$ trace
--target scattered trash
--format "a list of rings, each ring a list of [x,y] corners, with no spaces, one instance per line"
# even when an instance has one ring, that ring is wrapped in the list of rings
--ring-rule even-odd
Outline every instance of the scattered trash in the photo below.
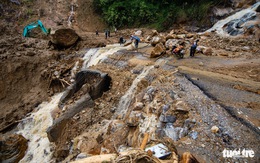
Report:
[[[149,151],[149,150],[153,152],[153,156],[158,157],[156,158],[162,159],[170,155],[171,153],[166,146],[160,143],[161,144],[158,144],[156,145],[145,149],[145,151]]]

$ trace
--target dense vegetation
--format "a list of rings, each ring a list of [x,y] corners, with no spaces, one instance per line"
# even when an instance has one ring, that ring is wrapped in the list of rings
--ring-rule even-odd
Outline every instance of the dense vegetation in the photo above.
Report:
[[[209,24],[208,14],[213,5],[217,5],[221,4],[224,5],[228,3],[228,0],[162,0],[158,1],[154,0],[94,0],[93,2],[96,12],[102,15],[105,20],[110,26],[121,27],[151,26],[160,30],[167,29],[175,23],[179,23],[188,22],[192,23],[196,22],[198,25]]]

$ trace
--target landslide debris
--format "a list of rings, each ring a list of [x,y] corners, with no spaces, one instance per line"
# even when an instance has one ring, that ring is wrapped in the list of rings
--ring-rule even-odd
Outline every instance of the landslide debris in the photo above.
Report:
[[[75,31],[71,29],[58,29],[58,31],[57,29],[53,35],[51,35],[51,41],[54,45],[56,47],[60,49],[61,48],[67,48],[73,45],[78,41],[79,37]]]

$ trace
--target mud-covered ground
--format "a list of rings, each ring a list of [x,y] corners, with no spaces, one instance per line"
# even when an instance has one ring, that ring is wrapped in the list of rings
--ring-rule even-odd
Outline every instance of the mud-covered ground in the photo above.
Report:
[[[74,161],[79,154],[86,156],[109,153],[117,153],[127,148],[139,148],[145,133],[149,133],[149,138],[147,146],[161,142],[176,147],[179,155],[185,151],[190,151],[200,162],[232,162],[236,161],[259,162],[259,155],[260,75],[260,59],[259,42],[253,39],[241,38],[221,38],[211,33],[200,36],[199,46],[211,48],[212,52],[209,56],[198,52],[193,59],[189,57],[189,44],[185,46],[186,52],[184,59],[178,59],[174,56],[166,54],[158,58],[149,58],[152,47],[148,45],[136,51],[132,50],[122,50],[111,55],[103,63],[90,67],[108,74],[112,79],[110,89],[97,99],[93,108],[86,108],[69,120],[64,133],[55,143],[54,156],[58,161]],[[100,47],[118,42],[119,36],[129,37],[135,30],[121,30],[116,34],[112,33],[110,38],[106,39],[103,32],[97,37],[94,32],[96,27],[92,26],[82,30],[86,24],[78,25],[75,29],[81,39],[76,45],[68,49],[56,49],[48,44],[50,38],[36,31],[37,38],[25,38],[21,36],[21,25],[17,23],[15,30],[8,28],[14,24],[11,21],[9,25],[1,26],[1,32],[0,47],[0,65],[1,69],[0,92],[0,104],[1,108],[0,123],[1,134],[8,134],[21,120],[34,111],[36,107],[44,101],[49,101],[51,96],[66,89],[72,82],[71,77],[72,69],[76,62],[83,63],[82,58],[89,48]],[[255,153],[255,157],[235,160],[222,158],[223,149],[252,149]],[[120,100],[130,89],[135,80],[138,84],[133,87],[134,91],[128,100],[129,104],[128,111],[120,107]],[[67,22],[54,14],[53,18],[45,19],[46,25],[60,28],[57,24]],[[70,13],[65,2],[53,5],[60,9],[58,15],[65,15]],[[54,119],[60,116],[64,111],[57,109],[51,113]],[[169,122],[161,119],[163,115],[168,115],[175,120]],[[145,39],[152,30],[143,29]],[[217,126],[220,130],[216,133],[211,131],[212,126]],[[187,37],[186,41],[191,42],[194,40]],[[147,70],[147,74],[138,76]],[[102,23],[96,23],[103,28]]]
[[[147,144],[157,141],[165,141],[165,137],[171,137],[180,154],[185,151],[189,151],[202,162],[215,161],[215,160],[224,161],[221,152],[226,148],[234,149],[247,148],[258,152],[259,136],[259,86],[259,53],[253,53],[241,51],[238,56],[206,56],[198,52],[194,58],[189,58],[188,48],[183,60],[167,54],[159,58],[148,58],[152,46],[146,46],[137,52],[132,50],[124,50],[117,52],[110,56],[103,63],[90,67],[108,74],[112,79],[110,90],[104,93],[102,97],[95,100],[95,108],[88,108],[77,114],[69,121],[64,133],[55,144],[54,156],[59,160],[74,160],[79,153],[93,154],[116,153],[119,149],[128,147],[139,148],[144,132],[142,128],[142,123],[146,124],[146,118],[137,120],[133,125],[131,116],[138,113],[146,117],[155,116],[147,130],[152,135]],[[1,55],[2,91],[1,98],[2,114],[1,123],[2,133],[9,130],[42,102],[47,100],[55,93],[63,91],[71,82],[70,74],[76,62],[83,63],[82,58],[90,46],[97,47],[101,44],[86,40],[80,41],[75,47],[65,50],[57,50],[47,44],[49,40],[17,37],[21,42],[12,42],[12,38],[2,40],[2,50],[6,52]],[[142,79],[137,84],[126,115],[120,113],[119,100],[123,97],[141,72],[151,65],[149,73]],[[165,122],[160,122],[160,117],[165,106],[169,106],[171,115],[176,117],[176,122],[172,124],[175,128],[179,128],[182,132],[175,130],[170,132]],[[210,46],[211,35],[205,39],[201,38],[200,45],[205,46]],[[210,131],[212,126],[217,126],[221,131],[215,134]],[[62,111],[57,110],[52,113],[54,118],[62,114]],[[119,124],[123,126],[111,131],[109,126]],[[109,40],[112,44],[118,42],[114,34]],[[109,43],[102,36],[98,36],[103,44]],[[146,97],[148,89],[154,88],[154,92]],[[135,108],[138,102],[142,103],[144,106],[136,110]],[[86,37],[97,37],[92,33],[85,33]],[[55,78],[55,71],[62,74],[59,79]],[[255,49],[260,44],[254,43],[249,49]],[[221,47],[216,47],[214,43],[214,49],[221,49]],[[254,160],[259,158],[256,153]],[[159,129],[153,129],[155,124]],[[237,42],[236,47],[242,46]],[[10,45],[15,44],[16,49]],[[58,81],[61,79],[66,82]]]

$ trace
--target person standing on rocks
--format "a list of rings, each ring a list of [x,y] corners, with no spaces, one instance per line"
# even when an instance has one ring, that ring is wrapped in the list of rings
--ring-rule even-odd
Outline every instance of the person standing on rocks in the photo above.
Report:
[[[108,30],[105,30],[105,37],[107,40],[108,34]]]
[[[110,30],[108,30],[108,37],[110,37]]]
[[[122,43],[123,45],[125,41],[124,40],[122,35],[119,40],[120,46]]]
[[[96,36],[99,36],[98,30],[96,28]]]
[[[196,40],[193,44],[190,49],[190,57],[194,57],[194,55],[196,51],[196,50],[199,40]]]
[[[131,36],[131,40],[135,40],[135,48],[138,49],[138,43],[140,42],[140,38],[136,36],[132,35]]]

